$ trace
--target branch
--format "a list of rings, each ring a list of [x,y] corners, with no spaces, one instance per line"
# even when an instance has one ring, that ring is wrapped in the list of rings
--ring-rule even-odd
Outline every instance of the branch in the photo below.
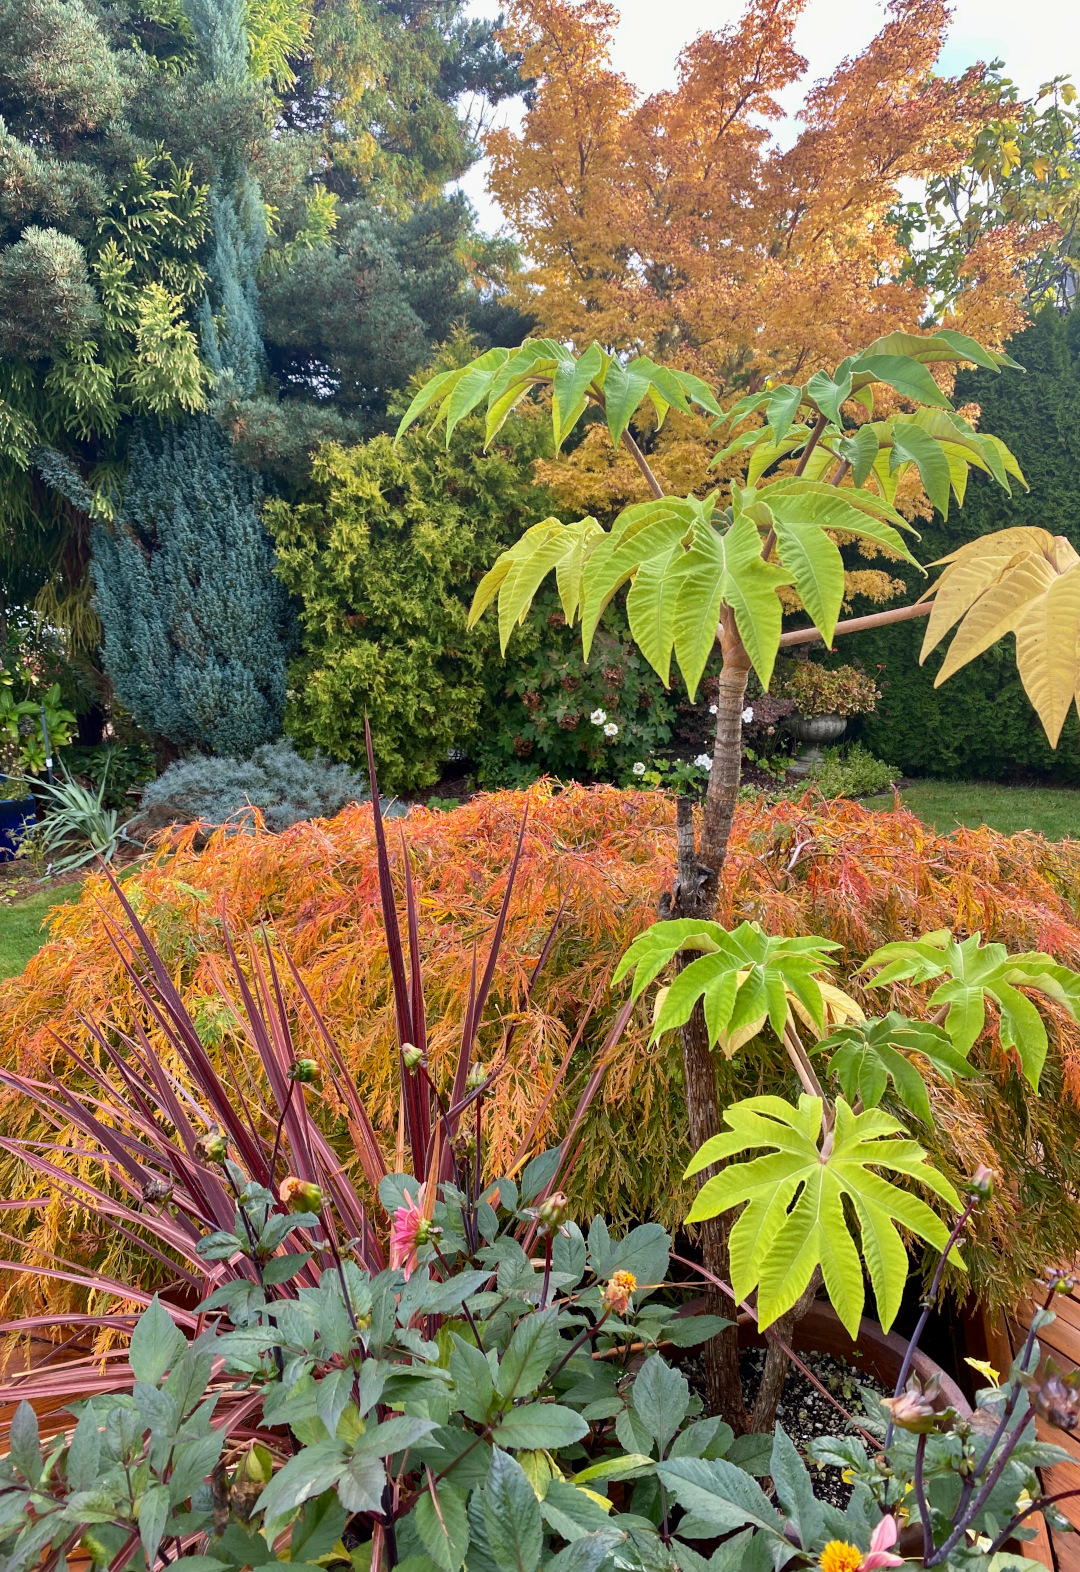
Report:
[[[925,601],[839,622],[835,626],[834,635],[859,632],[876,627],[929,615],[932,609],[933,602]],[[783,648],[822,640],[823,636],[816,628],[791,630],[781,635],[779,647]]]
[[[828,417],[820,412],[818,419],[794,472],[795,477],[801,476],[804,472],[811,456],[825,430],[828,423]]]

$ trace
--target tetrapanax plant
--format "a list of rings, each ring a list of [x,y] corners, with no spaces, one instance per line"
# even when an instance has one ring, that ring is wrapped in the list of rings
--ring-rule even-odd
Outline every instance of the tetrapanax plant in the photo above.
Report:
[[[654,500],[625,508],[607,532],[592,517],[565,524],[553,518],[533,526],[500,557],[476,590],[472,619],[497,599],[503,646],[549,572],[554,572],[566,619],[581,622],[585,655],[603,609],[624,586],[631,633],[645,656],[667,683],[673,654],[692,697],[717,643],[722,660],[717,693],[717,728],[700,841],[696,838],[690,801],[681,804],[678,873],[669,905],[673,918],[712,918],[740,785],[742,712],[751,668],[767,689],[780,647],[930,612],[929,604],[901,607],[838,624],[846,583],[837,532],[919,566],[900,533],[911,529],[894,505],[898,485],[908,470],[916,474],[932,504],[947,512],[951,493],[961,502],[972,465],[1006,488],[1024,476],[1006,446],[957,414],[929,367],[970,363],[995,371],[1015,363],[951,329],[925,335],[892,332],[800,385],[786,384],[746,396],[717,419],[724,426],[761,421],[736,435],[725,453],[746,455],[746,484],[732,480],[729,500],[666,497],[629,425],[645,403],[661,424],[669,408],[715,410],[717,400],[701,380],[642,356],[626,363],[594,343],[579,355],[550,339],[529,340],[516,351],[499,349],[430,381],[415,397],[400,426],[402,431],[429,409],[446,422],[447,442],[461,417],[486,403],[489,442],[518,403],[537,388],[549,389],[556,447],[590,406],[603,412],[613,443],[626,446],[648,482]],[[1049,575],[1071,585],[1066,549],[1030,541],[1015,565],[992,534],[972,547],[975,559],[997,564],[980,578],[970,616],[985,634],[985,643],[964,634],[963,659],[1025,621],[1038,652],[1020,662],[1026,686],[1056,741],[1053,716],[1028,679],[1049,663],[1049,643],[1038,641],[1039,609],[1050,607]],[[682,1029],[690,1143],[697,1148],[720,1130],[719,1101],[703,1016],[695,1010]],[[737,1416],[742,1405],[733,1340],[722,1362],[716,1349],[708,1358],[712,1400]],[[796,591],[812,627],[783,634],[780,589]],[[706,1260],[720,1277],[727,1268],[724,1227],[708,1225],[702,1236]],[[1070,593],[1058,585],[1052,603],[1060,636]],[[1054,645],[1075,652],[1079,611]],[[1045,589],[1032,598],[1032,572]],[[1075,657],[1067,674],[1075,692]],[[1007,587],[992,588],[999,573]]]
[[[1036,1092],[1048,1049],[1046,1029],[1035,1002],[1021,988],[1061,1005],[1075,1019],[1080,1019],[1080,976],[1041,951],[1010,955],[1004,944],[983,944],[977,931],[961,942],[945,929],[912,941],[884,945],[869,956],[861,971],[880,966],[870,985],[878,988],[904,979],[919,983],[943,978],[927,1002],[936,1011],[955,1050],[965,1058],[985,1026],[987,1001],[997,1008],[1001,1046],[1016,1050],[1022,1073]]]
[[[895,1013],[867,1022],[859,1005],[827,978],[835,945],[815,936],[771,937],[749,922],[728,933],[719,924],[684,919],[654,924],[635,940],[619,965],[616,981],[632,970],[635,1000],[680,957],[682,967],[659,993],[654,1013],[654,1036],[683,1024],[700,1004],[709,1042],[729,1057],[767,1028],[799,1077],[803,1093],[796,1106],[778,1096],[758,1096],[733,1104],[723,1115],[727,1130],[701,1145],[686,1173],[707,1175],[686,1221],[699,1222],[742,1208],[729,1238],[730,1292],[737,1305],[756,1291],[759,1325],[779,1321],[780,1340],[771,1343],[752,1421],[754,1429],[770,1427],[786,1370],[786,1345],[795,1318],[806,1310],[821,1282],[853,1339],[863,1311],[865,1266],[881,1323],[888,1330],[898,1311],[909,1264],[901,1230],[941,1249],[949,1230],[925,1201],[884,1175],[900,1174],[932,1191],[948,1207],[960,1208],[953,1185],[926,1161],[926,1153],[879,1103],[891,1078],[901,1104],[929,1124],[932,1118],[923,1062],[950,1081],[976,1073],[966,1059],[984,1023],[984,992],[999,1004],[1003,1041],[1018,1048],[1036,1091],[1047,1035],[1037,1007],[1015,984],[1028,987],[1076,1013],[1080,976],[1037,953],[1010,957],[1003,945],[980,947],[978,935],[958,946],[947,933],[882,947],[866,965],[888,962],[874,982],[923,981],[950,974],[928,1003],[940,1006],[938,1022],[912,1022]],[[834,1076],[845,1094],[830,1100],[822,1084]],[[739,1163],[728,1160],[755,1149],[763,1154]]]

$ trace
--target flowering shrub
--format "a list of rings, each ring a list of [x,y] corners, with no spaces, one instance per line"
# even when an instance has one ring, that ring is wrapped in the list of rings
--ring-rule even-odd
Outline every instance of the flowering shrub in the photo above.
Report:
[[[486,785],[525,784],[546,773],[567,780],[622,780],[632,764],[664,748],[673,739],[678,707],[612,613],[604,617],[589,663],[584,662],[576,632],[567,628],[554,596],[544,602],[548,613],[541,647],[521,652],[524,634],[515,634],[505,667],[497,662],[493,668],[493,692],[475,750],[481,782]]]
[[[776,698],[791,700],[797,712],[806,717],[829,715],[847,716],[872,712],[881,695],[872,679],[863,672],[850,665],[828,668],[811,660],[790,662],[782,676],[772,684],[771,690]]]

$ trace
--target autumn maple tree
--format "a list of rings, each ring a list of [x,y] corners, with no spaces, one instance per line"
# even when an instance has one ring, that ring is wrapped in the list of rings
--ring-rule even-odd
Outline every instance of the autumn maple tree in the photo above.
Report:
[[[794,29],[805,0],[751,0],[737,24],[699,35],[679,56],[675,88],[643,98],[609,60],[618,11],[604,0],[512,0],[503,42],[523,55],[522,75],[534,83],[522,125],[489,134],[490,188],[534,262],[516,284],[545,334],[653,355],[731,387],[758,387],[767,375],[795,383],[890,331],[916,329],[926,316],[926,294],[919,279],[904,276],[908,255],[891,217],[905,180],[939,184],[965,167],[987,128],[1001,120],[1001,103],[980,65],[954,80],[932,74],[950,18],[945,0],[891,0],[884,25],[865,50],[807,92],[795,142],[783,147],[769,130],[786,115],[779,98],[804,77],[808,64],[793,47]],[[1021,235],[989,226],[965,259],[950,295],[951,324],[996,349],[1022,324]]]

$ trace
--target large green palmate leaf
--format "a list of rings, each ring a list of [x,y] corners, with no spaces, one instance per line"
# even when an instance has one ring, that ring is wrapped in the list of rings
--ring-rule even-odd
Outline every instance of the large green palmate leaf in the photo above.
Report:
[[[485,447],[490,443],[512,411],[536,387],[550,387],[554,442],[557,451],[590,404],[603,410],[614,445],[618,445],[634,414],[648,399],[660,425],[670,407],[691,415],[693,405],[719,417],[721,410],[707,384],[693,374],[660,365],[641,355],[625,364],[594,342],[577,357],[570,348],[550,339],[530,339],[515,350],[495,347],[463,367],[440,373],[417,392],[398,427],[398,439],[427,410],[445,422],[447,447],[460,420],[483,403],[486,407]]]
[[[758,924],[745,922],[729,932],[718,924],[684,919],[657,923],[639,935],[621,959],[612,984],[634,970],[632,997],[636,1000],[681,951],[699,950],[704,953],[680,972],[664,996],[654,1024],[653,1038],[686,1022],[698,1000],[702,1000],[711,1045],[719,1044],[729,1057],[769,1023],[778,1037],[783,1033],[793,999],[819,1031],[824,1031],[827,1012],[821,977],[832,965],[828,955],[839,946],[817,937],[774,937],[765,934]]]
[[[514,626],[524,621],[539,585],[550,571],[554,570],[567,622],[573,623],[579,614],[582,578],[585,561],[600,539],[608,538],[595,519],[587,518],[566,526],[553,517],[532,526],[512,547],[502,553],[477,587],[469,614],[468,627],[473,627],[488,605],[498,596],[500,639],[503,653]]]
[[[940,1075],[952,1085],[956,1077],[971,1077],[977,1073],[954,1048],[946,1031],[927,1022],[911,1021],[892,1011],[885,1018],[847,1023],[813,1046],[812,1053],[829,1055],[828,1073],[836,1077],[849,1104],[860,1100],[865,1107],[877,1107],[891,1080],[902,1104],[929,1126],[933,1121],[923,1074],[909,1056],[918,1055],[926,1059]]]
[[[1036,1092],[1048,1047],[1046,1028],[1037,1006],[1024,990],[1029,990],[1064,1007],[1074,1019],[1080,1020],[1080,975],[1041,951],[1010,955],[1003,944],[982,944],[978,931],[960,943],[946,929],[912,941],[900,941],[882,946],[868,958],[861,970],[882,967],[869,985],[877,987],[908,980],[920,983],[944,977],[927,1002],[931,1009],[946,1010],[944,1025],[956,1053],[965,1059],[985,1026],[987,1000],[997,1005],[1001,1046],[1016,1049],[1024,1076]]]
[[[834,1127],[823,1134],[823,1100],[803,1095],[797,1107],[776,1096],[753,1097],[731,1106],[723,1114],[730,1131],[706,1141],[685,1172],[687,1177],[753,1148],[768,1148],[767,1153],[748,1162],[730,1164],[703,1185],[686,1220],[695,1223],[741,1205],[743,1209],[730,1234],[731,1286],[740,1302],[756,1288],[759,1326],[767,1327],[796,1303],[819,1265],[829,1298],[852,1338],[856,1338],[864,1305],[863,1260],[870,1276],[881,1325],[887,1330],[897,1315],[908,1273],[908,1261],[900,1227],[940,1250],[948,1243],[949,1229],[922,1199],[882,1177],[878,1168],[906,1176],[927,1187],[950,1206],[959,1209],[957,1194],[947,1179],[928,1164],[925,1151],[911,1139],[893,1139],[904,1127],[878,1108],[855,1114],[843,1098],[836,1102]],[[862,1257],[844,1210],[845,1197],[857,1219]],[[963,1266],[954,1249],[954,1263]]]
[[[641,565],[671,552],[673,548],[688,544],[695,521],[707,522],[712,517],[715,495],[702,502],[692,499],[659,499],[633,505],[620,513],[608,534],[596,543],[583,574],[581,610],[583,650],[587,660],[595,631],[603,612],[620,587],[633,578]]]

